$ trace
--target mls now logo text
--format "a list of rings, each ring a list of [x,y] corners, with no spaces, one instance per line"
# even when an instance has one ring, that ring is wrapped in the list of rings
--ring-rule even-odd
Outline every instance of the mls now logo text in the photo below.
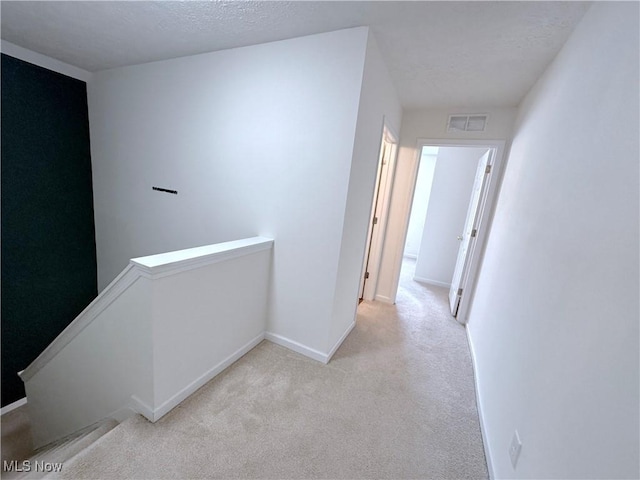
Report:
[[[56,462],[31,461],[29,460],[19,461],[15,460],[9,461],[4,460],[3,463],[3,471],[8,472],[44,472],[48,473],[55,472],[61,472],[63,464]]]

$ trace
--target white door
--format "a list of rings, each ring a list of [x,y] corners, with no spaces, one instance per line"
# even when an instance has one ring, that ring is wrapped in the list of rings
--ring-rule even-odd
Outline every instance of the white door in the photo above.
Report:
[[[461,241],[460,245],[450,290],[449,295],[450,308],[452,315],[456,316],[464,289],[469,262],[476,237],[483,204],[483,200],[491,168],[490,162],[492,154],[492,150],[488,150],[480,159],[478,165],[472,193],[465,222],[464,230],[462,236],[457,238]]]
[[[388,198],[388,179],[390,168],[390,161],[393,148],[393,144],[387,140],[386,135],[383,135],[378,172],[375,188],[369,230],[365,252],[365,261],[363,271],[363,276],[361,280],[359,300],[373,300],[375,293],[376,278],[380,254],[381,242],[384,236],[384,228]]]

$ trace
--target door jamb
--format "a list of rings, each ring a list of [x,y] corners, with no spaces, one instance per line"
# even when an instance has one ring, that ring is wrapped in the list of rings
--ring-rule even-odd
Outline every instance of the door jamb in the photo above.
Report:
[[[384,192],[380,192],[377,199],[375,190],[378,182],[373,186],[373,195],[365,248],[365,257],[363,262],[359,292],[362,292],[362,300],[375,300],[381,262],[387,233],[388,215],[395,178],[396,163],[399,147],[399,138],[397,134],[384,117],[380,140],[380,147],[378,154],[379,168],[382,168],[382,150],[384,146],[385,140],[391,145],[391,151],[389,155]],[[382,202],[375,247],[367,260],[367,253],[373,240],[372,220],[376,209],[376,200]],[[366,283],[364,279],[367,262],[374,267],[368,270],[372,274]]]

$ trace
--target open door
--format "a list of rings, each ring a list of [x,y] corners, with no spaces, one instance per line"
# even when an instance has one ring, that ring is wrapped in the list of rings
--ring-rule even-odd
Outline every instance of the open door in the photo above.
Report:
[[[383,131],[380,150],[379,163],[372,206],[363,267],[359,293],[359,301],[374,300],[378,273],[384,239],[390,199],[390,190],[392,182],[393,168],[397,141],[385,125]]]
[[[458,310],[462,296],[464,292],[464,288],[468,274],[469,262],[474,247],[487,189],[489,176],[491,172],[491,162],[494,150],[490,149],[480,158],[465,222],[464,230],[462,236],[458,237],[461,243],[459,249],[455,268],[451,284],[449,295],[449,300],[451,312],[453,316],[457,316]]]

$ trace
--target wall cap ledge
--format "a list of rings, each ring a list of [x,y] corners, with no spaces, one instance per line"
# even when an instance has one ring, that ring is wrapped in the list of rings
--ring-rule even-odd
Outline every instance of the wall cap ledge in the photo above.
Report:
[[[260,236],[244,239],[143,257],[131,259],[129,264],[59,335],[30,365],[18,374],[23,382],[27,382],[35,375],[100,315],[103,311],[140,278],[154,280],[204,266],[247,255],[272,248],[274,240]]]

